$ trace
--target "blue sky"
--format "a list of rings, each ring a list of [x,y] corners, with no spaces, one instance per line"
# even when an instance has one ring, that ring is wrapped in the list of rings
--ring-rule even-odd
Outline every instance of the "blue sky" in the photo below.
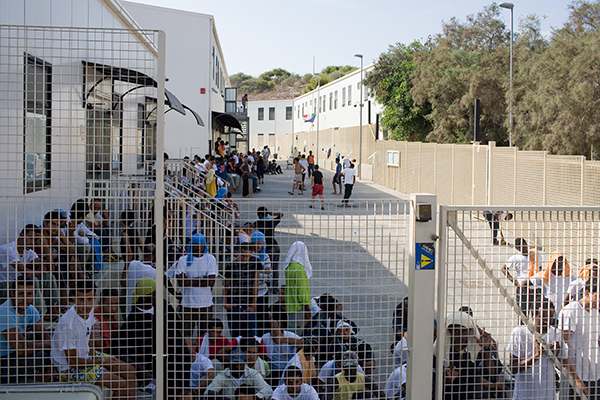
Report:
[[[359,65],[359,60],[352,56],[357,53],[363,54],[365,65],[375,61],[390,45],[398,42],[407,43],[440,32],[442,21],[447,21],[454,16],[463,21],[467,15],[476,13],[491,2],[475,0],[409,0],[306,0],[300,1],[272,0],[130,0],[142,3],[214,15],[229,75],[240,72],[256,76],[270,69],[281,67],[291,72],[302,74],[312,72],[314,55],[317,72],[328,65]],[[570,0],[511,0],[514,4],[514,25],[517,32],[519,19],[530,14],[545,16],[542,27],[545,34],[549,35],[553,28],[560,28],[568,18]],[[508,27],[510,23],[510,10],[503,10],[502,15]]]

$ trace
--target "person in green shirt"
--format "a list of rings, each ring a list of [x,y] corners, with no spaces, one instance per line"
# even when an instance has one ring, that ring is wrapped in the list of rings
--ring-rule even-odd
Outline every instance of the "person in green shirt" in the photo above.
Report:
[[[281,291],[283,294],[288,320],[288,330],[302,336],[302,334],[305,324],[310,318],[310,311],[309,307],[311,303],[309,280],[312,276],[312,267],[310,262],[306,245],[301,241],[296,241],[291,246],[283,264],[284,274]]]

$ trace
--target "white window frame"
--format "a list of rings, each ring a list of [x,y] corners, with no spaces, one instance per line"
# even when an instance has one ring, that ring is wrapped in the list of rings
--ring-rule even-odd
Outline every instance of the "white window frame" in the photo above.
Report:
[[[399,151],[387,151],[387,166],[392,167],[399,167],[400,162]]]

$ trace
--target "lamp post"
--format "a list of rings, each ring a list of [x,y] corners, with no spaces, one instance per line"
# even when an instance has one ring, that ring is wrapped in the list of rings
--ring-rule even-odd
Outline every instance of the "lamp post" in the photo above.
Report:
[[[317,107],[317,117],[316,115],[317,121],[317,130],[316,151],[316,159],[315,163],[318,164],[319,162],[319,152],[320,154],[319,147],[319,127],[320,111],[318,105]],[[320,104],[320,76],[318,75],[314,75],[318,80],[318,89],[317,98]]]
[[[294,88],[292,87],[288,87],[292,92],[292,146],[291,151],[293,156],[294,142],[295,138],[294,137],[294,118],[296,113],[295,112],[295,106],[294,101],[295,103],[295,97]]]
[[[355,54],[354,57],[360,58],[361,65],[360,80],[360,93],[359,110],[360,114],[359,129],[359,150],[358,171],[358,176],[360,180],[362,177],[362,136],[363,114],[363,105],[364,107],[363,100],[363,54]]]
[[[514,38],[513,29],[513,17],[514,3],[504,2],[499,4],[499,6],[506,9],[510,9],[511,15],[511,31],[510,54],[510,80],[509,117],[509,125],[510,123],[509,132],[509,146],[512,147],[513,121],[512,107],[513,99],[513,91],[512,93],[513,85],[513,42]]]

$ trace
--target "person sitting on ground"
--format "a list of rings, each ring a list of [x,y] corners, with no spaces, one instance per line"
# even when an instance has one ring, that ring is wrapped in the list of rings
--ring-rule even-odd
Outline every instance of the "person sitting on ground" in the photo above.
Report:
[[[137,372],[138,378],[146,392],[151,392],[156,389],[151,380],[156,377],[156,371],[154,355],[156,352],[156,341],[155,337],[156,329],[156,318],[155,314],[156,300],[156,283],[154,279],[144,277],[137,282],[135,289],[132,294],[132,310],[126,320],[121,327],[119,338],[119,353],[122,358],[130,359]]]
[[[267,379],[270,376],[271,372],[269,363],[261,358],[260,355],[266,354],[266,349],[254,338],[242,338],[238,348],[243,351],[246,357],[246,362],[249,367],[259,372],[263,378]]]
[[[102,347],[95,350],[110,354],[117,350],[117,345],[116,340],[119,335],[119,322],[117,318],[117,315],[119,311],[119,297],[118,290],[113,288],[104,288],[101,293],[99,304],[94,310],[94,315],[100,324],[102,339]]]
[[[289,330],[298,334],[302,334],[306,324],[310,319],[310,308],[311,301],[309,284],[309,280],[312,276],[312,266],[309,259],[308,250],[305,244],[301,241],[296,241],[291,245],[283,265],[284,275],[281,284],[281,288],[285,301],[287,316]]]
[[[503,383],[492,383],[481,366],[491,353],[485,350],[490,348],[491,336],[485,332],[481,336],[474,319],[464,312],[456,312],[449,315],[446,319],[446,341],[444,347],[445,382],[444,389],[444,395],[446,399],[464,399],[487,398],[490,392],[503,389]]]
[[[96,287],[91,279],[86,278],[77,281],[70,292],[71,300],[75,303],[60,319],[53,332],[51,356],[54,364],[58,368],[60,382],[65,383],[85,382],[107,387],[113,390],[115,398],[135,399],[136,383],[135,370],[132,366],[106,354],[92,351],[90,347],[90,332],[96,320],[93,314],[93,308],[96,297]]]
[[[216,375],[215,369],[211,360],[207,357],[199,353],[197,353],[194,361],[191,366],[190,373],[190,381],[189,385],[193,390],[193,394],[197,395],[204,392],[209,384],[212,382]]]
[[[302,346],[304,339],[292,332],[283,329],[278,321],[272,320],[270,332],[266,333],[261,340],[261,344],[265,347],[267,354],[271,361],[271,382],[276,386],[287,364],[297,351],[296,348]]]
[[[395,369],[389,376],[386,383],[385,391],[385,395],[388,399],[393,400],[404,400],[406,395],[406,384],[407,368],[405,364],[395,368]]]
[[[321,393],[325,395],[329,398],[333,396],[333,387],[335,376],[342,371],[342,357],[343,353],[341,352],[335,354],[333,358],[325,363],[319,372],[318,376],[319,382],[319,386],[316,387],[319,393]],[[358,368],[358,372],[364,374],[364,370],[362,368],[359,363]]]
[[[370,344],[363,342],[359,344],[357,351],[358,361],[359,365],[363,368],[365,376],[365,398],[385,398],[385,394],[379,390],[378,385],[374,381],[376,377],[375,376],[376,361],[373,354],[373,350]]]
[[[225,362],[230,351],[238,346],[237,338],[235,338],[231,341],[221,334],[225,326],[220,319],[216,318],[208,321],[208,330],[204,335],[197,339],[197,345],[193,352],[206,356],[213,361],[213,364]],[[220,363],[216,365],[220,368]]]
[[[109,212],[103,208],[102,200],[98,198],[95,198],[90,201],[88,214],[85,217],[85,221],[97,236],[99,237],[102,248],[102,252],[105,256],[110,255],[107,261],[119,261],[113,257],[111,247],[111,234],[109,226],[110,221],[109,216]]]
[[[144,247],[144,254],[142,260],[133,260],[127,269],[126,282],[124,286],[126,291],[125,295],[126,299],[125,312],[125,318],[129,315],[132,307],[131,303],[134,290],[138,281],[143,278],[148,278],[156,280],[156,270],[155,265],[156,253],[155,245],[151,244]]]
[[[98,235],[92,231],[85,220],[89,210],[87,203],[85,199],[79,199],[71,206],[71,219],[75,222],[76,226],[74,233],[75,239],[74,243],[80,256],[83,265],[89,270],[92,265],[94,272],[99,272],[103,270],[103,263],[104,259],[101,246]]]
[[[318,349],[319,339],[312,337],[304,337],[302,349],[297,352],[288,362],[285,368],[286,370],[292,366],[299,368],[302,371],[303,383],[313,386],[317,386],[319,381],[318,378],[318,371],[315,366],[316,359],[315,358],[315,354]],[[280,380],[280,384],[284,383]],[[285,376],[285,369],[284,374]]]
[[[328,355],[332,356],[341,352],[347,351],[349,350],[354,351],[358,351],[358,345],[363,342],[362,339],[358,339],[353,333],[352,327],[349,321],[343,320],[339,320],[336,326],[335,333],[334,337],[328,348]]]
[[[235,393],[237,388],[243,386],[250,386],[256,390],[256,398],[269,400],[274,392],[271,387],[265,382],[260,373],[247,366],[245,356],[243,352],[239,350],[235,350],[231,352],[229,359],[229,367],[218,373],[211,383],[207,387],[204,393],[204,398],[211,399],[218,395],[222,396],[229,399],[234,399]]]
[[[358,372],[358,357],[355,351],[347,350],[342,353],[342,371],[335,376],[333,386],[334,400],[350,400],[358,392],[363,392],[365,388],[365,374]]]
[[[57,281],[60,295],[59,300],[60,305],[67,306],[69,297],[69,285],[77,279],[83,279],[84,275],[79,267],[79,263],[76,254],[76,249],[69,238],[73,238],[73,233],[75,229],[74,223],[67,222],[67,215],[62,216],[60,210],[54,210],[45,214],[42,226],[41,241],[42,257],[45,270],[53,272]],[[64,233],[62,227],[64,227],[66,233]]]
[[[513,399],[539,399],[554,400],[556,389],[556,375],[553,362],[536,338],[526,325],[519,325],[513,329],[510,341],[506,349],[510,356],[511,371],[514,376],[515,383]],[[554,307],[548,299],[544,299],[536,304],[536,308],[532,315],[534,329],[541,335],[544,342],[549,346],[556,357],[560,360],[566,359],[567,355],[560,331],[551,325],[555,317],[554,312]]]
[[[0,384],[26,383],[34,380],[33,368],[34,364],[45,358],[44,351],[50,348],[50,336],[43,326],[38,311],[33,305],[35,283],[32,277],[25,275],[18,276],[11,284],[7,300],[0,306]]]
[[[277,387],[273,393],[272,399],[277,400],[320,400],[317,391],[309,384],[303,381],[303,373],[298,367],[293,365],[287,368],[284,374],[284,382]]]

